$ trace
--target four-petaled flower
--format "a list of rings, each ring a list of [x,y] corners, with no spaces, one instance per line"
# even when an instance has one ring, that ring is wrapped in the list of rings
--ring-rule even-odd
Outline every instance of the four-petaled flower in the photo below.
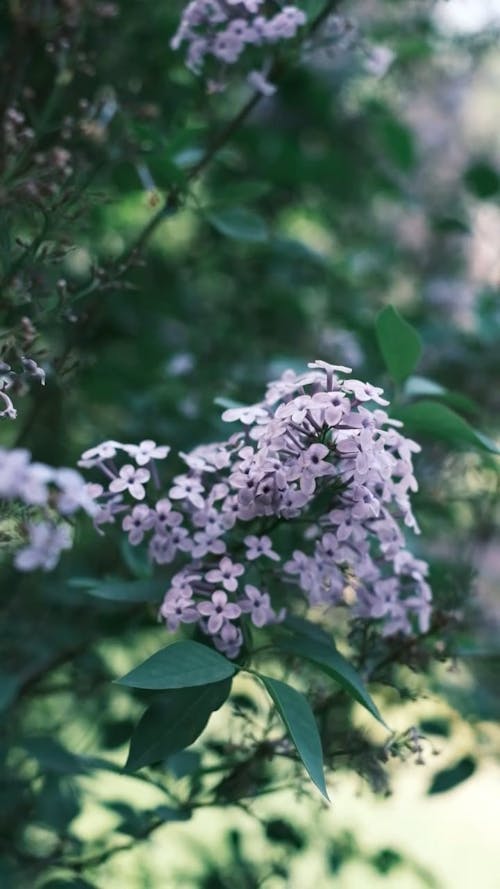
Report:
[[[203,601],[198,604],[198,610],[201,615],[208,618],[207,626],[210,633],[214,634],[219,632],[226,620],[235,620],[241,615],[241,609],[237,604],[228,602],[227,594],[221,590],[216,590],[212,595],[210,601]]]
[[[152,459],[160,460],[165,459],[170,451],[170,447],[166,446],[158,446],[154,440],[144,440],[138,445],[127,445],[125,449],[135,460],[139,466],[143,466],[150,462]]]
[[[141,500],[145,498],[145,492],[144,483],[150,480],[150,472],[142,468],[137,469],[130,464],[126,464],[120,469],[119,476],[111,481],[109,487],[110,493],[119,493],[128,490],[131,495],[134,499]]]
[[[186,499],[199,509],[203,509],[204,505],[204,500],[202,496],[203,486],[196,478],[185,475],[179,475],[174,480],[174,485],[169,492],[169,496],[173,499],[181,500]]]
[[[122,447],[119,443],[112,440],[108,441],[105,441],[98,445],[83,452],[79,461],[78,460],[78,465],[85,468],[90,468],[102,462],[102,461],[111,459],[117,455],[117,449]]]
[[[280,557],[272,548],[272,541],[268,536],[264,535],[259,537],[254,535],[249,535],[244,538],[244,542],[247,549],[246,554],[247,559],[252,561],[261,557],[267,557],[275,561],[279,561]]]
[[[271,606],[269,594],[262,592],[253,585],[247,584],[245,587],[245,599],[240,600],[239,604],[242,612],[249,613],[253,624],[257,627],[262,627],[270,621],[275,615]]]
[[[124,518],[122,524],[122,528],[128,532],[129,543],[135,546],[142,542],[145,532],[153,527],[155,520],[154,514],[148,506],[142,504],[134,507],[131,513]]]
[[[206,580],[211,583],[221,584],[228,592],[233,592],[237,589],[238,583],[236,578],[242,575],[244,571],[243,565],[237,563],[233,563],[229,557],[225,556],[219,561],[219,568],[208,571],[205,575]]]
[[[268,416],[267,411],[260,405],[254,405],[252,406],[243,406],[235,408],[230,408],[223,412],[222,416],[222,420],[229,423],[236,421],[240,421],[245,425],[249,425],[259,421],[265,420]]]
[[[178,629],[180,623],[193,623],[199,620],[199,614],[195,604],[192,598],[179,593],[179,594],[172,597],[166,596],[160,609],[160,615],[166,620],[168,629],[173,632]]]

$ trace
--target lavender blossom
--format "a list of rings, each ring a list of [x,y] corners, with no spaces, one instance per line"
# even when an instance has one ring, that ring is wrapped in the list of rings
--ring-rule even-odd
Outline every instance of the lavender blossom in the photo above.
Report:
[[[249,535],[244,538],[244,542],[247,549],[246,552],[246,558],[251,561],[264,556],[276,561],[280,561],[280,557],[272,548],[272,542],[270,538],[265,535],[258,537],[254,535]]]
[[[50,522],[42,522],[38,523],[30,523],[28,527],[29,544],[16,552],[14,560],[15,567],[20,571],[27,572],[40,568],[45,571],[50,571],[55,567],[63,550],[71,548],[72,544],[71,530],[67,524],[55,525]]]
[[[168,455],[170,448],[166,446],[159,446],[152,440],[144,440],[138,446],[128,445],[123,447],[135,460],[139,466],[143,466],[147,464],[152,460],[164,460]]]
[[[243,565],[238,563],[233,564],[230,558],[226,556],[220,560],[218,568],[208,571],[205,576],[207,581],[211,583],[221,584],[227,592],[235,592],[238,586],[237,578],[244,573]]]
[[[219,632],[226,620],[234,620],[240,616],[241,612],[241,608],[237,604],[229,602],[227,594],[222,590],[216,590],[212,595],[210,601],[204,601],[198,604],[198,610],[201,615],[208,617],[207,628],[210,633],[215,634]]]
[[[245,587],[245,599],[238,601],[242,612],[250,614],[252,622],[256,627],[260,628],[271,622],[275,615],[270,602],[270,598],[268,594],[262,592],[253,585],[247,584]]]
[[[7,502],[12,501],[26,506],[27,513],[24,530],[29,542],[15,553],[14,564],[20,571],[30,571],[39,568],[46,571],[52,570],[58,562],[62,551],[71,547],[72,537],[70,527],[66,522],[59,523],[57,519],[68,517],[80,511],[96,518],[102,508],[95,500],[103,494],[103,486],[95,485],[93,491],[79,473],[71,468],[56,469],[45,464],[32,461],[28,450],[0,448],[0,499]]]
[[[141,504],[134,507],[131,513],[125,516],[122,522],[122,529],[128,532],[128,539],[130,544],[135,546],[141,543],[144,537],[145,532],[155,525],[155,517],[153,511],[146,505]]]
[[[191,0],[184,9],[178,29],[171,41],[171,49],[178,50],[186,44],[186,64],[196,75],[206,70],[213,72],[216,77],[208,77],[207,86],[213,91],[224,89],[226,85],[225,65],[245,67],[245,56],[255,58],[256,53],[262,57],[263,69],[247,68],[247,81],[253,89],[265,96],[273,95],[275,86],[268,81],[265,72],[269,65],[269,50],[274,44],[295,38],[301,28],[306,22],[306,14],[295,5],[285,5],[280,10],[266,0]]]
[[[147,539],[150,560],[158,566],[176,565],[160,614],[171,631],[183,623],[198,623],[200,630],[210,635],[216,648],[230,657],[237,656],[243,643],[242,625],[249,620],[256,629],[278,621],[289,611],[302,605],[349,608],[353,618],[372,622],[383,635],[427,630],[432,605],[426,563],[409,553],[402,527],[418,532],[409,497],[417,488],[411,461],[419,446],[401,434],[401,424],[388,418],[383,390],[363,381],[344,379],[350,369],[317,360],[301,375],[287,370],[279,380],[270,384],[263,402],[224,411],[223,419],[241,426],[226,442],[203,445],[180,455],[189,471],[171,478],[167,496],[157,500],[148,493],[149,471],[126,464],[117,470],[113,462],[121,452],[143,460],[164,459],[166,448],[155,454],[156,444],[148,439],[137,446],[109,442],[84,454],[83,460],[112,480],[96,500],[109,522],[123,510],[122,525],[133,545]],[[146,502],[138,506],[121,499],[126,492]],[[22,453],[15,458],[21,475],[27,471]],[[220,3],[209,6],[215,16]],[[0,491],[5,487],[0,466]],[[110,493],[121,498],[112,503]],[[42,492],[46,481],[38,480]]]
[[[150,477],[149,471],[144,469],[135,469],[131,464],[127,464],[120,469],[119,476],[110,483],[109,488],[110,492],[117,493],[128,491],[133,498],[139,500],[143,500],[145,496],[145,489],[143,483],[148,481]]]

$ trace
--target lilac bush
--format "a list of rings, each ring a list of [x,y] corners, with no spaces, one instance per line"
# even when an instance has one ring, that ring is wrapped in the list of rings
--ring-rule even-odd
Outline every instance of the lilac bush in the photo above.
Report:
[[[419,533],[409,497],[417,488],[411,460],[420,447],[400,432],[401,422],[389,418],[382,389],[348,377],[350,369],[316,360],[305,373],[285,372],[279,380],[270,384],[263,400],[255,405],[225,409],[222,420],[242,426],[224,442],[202,445],[179,455],[187,468],[164,486],[159,480],[156,461],[166,459],[169,449],[147,440],[138,445],[105,442],[83,454],[79,466],[98,469],[106,481],[91,488],[98,510],[94,518],[97,528],[119,520],[133,547],[147,542],[148,557],[155,566],[171,566],[165,574],[166,593],[159,613],[171,632],[183,624],[196,624],[228,658],[237,656],[244,641],[245,620],[258,628],[283,620],[287,612],[304,605],[321,609],[348,608],[352,617],[377,623],[383,636],[427,631],[432,603],[425,562],[414,557],[406,546],[405,530]]]
[[[14,557],[15,567],[22,572],[38,569],[49,571],[55,567],[63,550],[71,548],[72,544],[71,526],[67,523],[77,512],[82,511],[88,515],[94,515],[97,509],[94,499],[95,489],[87,485],[81,475],[72,468],[54,468],[40,462],[32,461],[29,451],[20,448],[8,449],[0,448],[0,500],[9,503],[15,502],[24,509],[21,518],[26,545],[18,547]]]
[[[269,50],[277,44],[295,38],[299,30],[306,22],[306,14],[296,6],[268,0],[191,0],[184,9],[179,27],[171,42],[172,49],[178,50],[186,43],[186,64],[195,74],[201,74],[204,69],[213,74],[207,83],[210,91],[225,89],[227,77],[226,68],[240,63],[244,66],[248,57],[257,67],[245,66],[247,81],[253,89],[265,95],[270,95],[276,90],[266,77],[270,67]]]

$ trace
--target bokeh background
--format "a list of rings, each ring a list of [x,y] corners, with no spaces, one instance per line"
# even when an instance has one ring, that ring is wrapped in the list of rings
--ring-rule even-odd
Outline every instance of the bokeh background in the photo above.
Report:
[[[200,177],[185,189],[185,175],[249,96],[239,83],[211,96],[168,47],[183,5],[179,2],[8,2],[0,13],[1,108],[21,108],[37,137],[17,166],[2,154],[4,175],[0,189],[3,345],[28,315],[37,327],[36,352],[47,373],[47,385],[20,396],[16,423],[1,422],[1,445],[21,444],[52,465],[73,465],[82,450],[108,438],[131,442],[150,437],[182,449],[222,435],[216,397],[252,402],[270,379],[315,357],[351,366],[361,379],[388,386],[373,326],[377,310],[391,302],[420,332],[425,348],[413,391],[442,397],[479,429],[498,437],[500,365],[500,140],[498,124],[500,3],[489,0],[343,2],[321,39],[288,65],[275,97],[261,102]],[[438,597],[457,617],[456,657],[402,677],[403,693],[380,692],[380,703],[392,728],[416,725],[425,737],[422,753],[388,763],[382,776],[354,757],[339,763],[331,778],[333,805],[324,809],[312,793],[280,793],[199,810],[185,824],[164,812],[165,824],[150,834],[143,816],[162,803],[151,782],[118,774],[140,705],[110,683],[165,639],[154,612],[92,598],[68,581],[76,576],[140,576],[145,568],[114,532],[102,538],[78,526],[76,546],[52,575],[17,575],[8,557],[16,531],[10,518],[2,516],[2,707],[2,887],[204,887],[385,887],[499,888],[498,827],[500,817],[498,460],[487,454],[437,442],[428,434],[417,468],[422,486],[415,503],[422,528],[421,553],[432,559]],[[167,194],[174,195],[172,210],[136,255],[130,251]],[[43,191],[31,198],[26,184],[36,180],[36,152],[53,157]],[[171,779],[181,795],[196,765],[189,757],[170,764]],[[209,742],[230,732],[223,710],[210,721]],[[37,247],[19,264],[18,240],[40,237]],[[64,188],[51,192],[62,165],[70,168]],[[363,715],[354,707],[351,719],[363,730]],[[96,760],[117,765],[116,775]],[[107,856],[116,843],[128,848]]]

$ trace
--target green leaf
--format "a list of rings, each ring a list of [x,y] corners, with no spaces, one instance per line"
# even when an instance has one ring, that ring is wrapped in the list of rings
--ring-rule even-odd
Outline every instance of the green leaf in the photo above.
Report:
[[[460,218],[454,217],[444,216],[442,217],[436,217],[431,220],[432,227],[435,231],[446,234],[454,234],[461,235],[470,233],[470,227],[467,222]]]
[[[375,133],[386,156],[400,169],[407,172],[415,165],[415,150],[414,137],[411,129],[395,118],[387,116],[385,116],[375,124]]]
[[[500,177],[497,171],[488,163],[484,161],[478,161],[467,168],[464,179],[466,186],[470,192],[480,199],[488,199],[494,197],[500,190]]]
[[[218,212],[214,212],[209,214],[208,218],[213,227],[222,234],[236,240],[250,242],[262,242],[268,239],[268,231],[266,223],[259,215],[240,207],[232,207]]]
[[[306,698],[286,683],[261,675],[260,678],[274,702],[302,761],[311,779],[325,798],[329,800],[324,777],[321,742],[314,715]]]
[[[84,773],[87,769],[84,759],[75,755],[69,751],[53,738],[45,736],[33,736],[22,741],[21,745],[32,757],[36,759],[43,772],[52,772],[61,775],[68,775]]]
[[[388,305],[379,312],[376,321],[376,334],[380,350],[387,368],[392,378],[398,383],[402,383],[413,371],[419,360],[422,349],[420,337],[416,331],[399,313],[393,306]]]
[[[20,676],[0,671],[0,712],[9,708],[12,703],[16,700],[18,692],[23,684]]]
[[[236,408],[249,407],[243,403],[224,396],[219,396],[214,399],[214,404],[215,404],[225,409],[232,409]]]
[[[194,641],[178,641],[157,652],[122,678],[117,680],[118,684],[136,688],[156,690],[176,689],[210,684],[233,676],[236,671],[235,665],[212,649]]]
[[[422,396],[435,397],[443,397],[447,391],[443,386],[428,378],[416,375],[411,375],[406,381],[404,389],[405,394],[409,397],[418,397]]]
[[[149,557],[147,545],[133,546],[129,543],[128,539],[125,535],[121,540],[120,549],[125,563],[133,577],[142,580],[148,580],[152,578],[153,574],[153,566]]]
[[[453,766],[436,773],[428,790],[428,794],[432,795],[448,791],[465,781],[473,775],[476,770],[476,761],[470,756],[465,756]]]
[[[191,167],[197,165],[204,155],[204,151],[201,147],[195,146],[189,146],[177,152],[172,158],[173,162],[181,169],[188,169]]]
[[[192,775],[199,769],[201,756],[198,752],[184,749],[168,757],[167,763],[168,771],[177,779]]]
[[[295,615],[289,614],[280,626],[285,629],[314,641],[320,642],[336,647],[333,641],[328,633],[316,624],[306,619]]]
[[[68,877],[57,877],[49,880],[49,882],[44,883],[42,889],[98,889],[98,887],[79,877],[75,877],[68,875]]]
[[[133,770],[161,761],[191,745],[203,731],[212,712],[220,707],[228,697],[231,686],[231,679],[207,685],[172,690],[147,709],[139,722],[131,739],[129,753],[126,768]]]
[[[211,201],[211,208],[217,212],[228,206],[234,207],[235,203],[243,203],[252,202],[260,198],[271,190],[271,186],[269,182],[248,180],[239,182],[233,181],[226,183],[219,183]]]
[[[500,454],[500,449],[496,443],[475,429],[465,420],[450,408],[436,401],[422,400],[393,411],[393,416],[404,423],[408,432],[444,441],[454,446],[472,446],[491,453]]]
[[[328,645],[320,639],[294,636],[279,641],[279,649],[310,661],[341,685],[347,693],[369,711],[383,725],[387,727],[377,707],[365,687],[358,673],[346,658],[332,645]]]
[[[57,830],[58,833],[67,833],[70,823],[80,812],[80,804],[78,792],[75,782],[66,777],[50,773],[44,776],[41,786],[37,794],[33,815],[35,821]]]
[[[407,378],[404,388],[404,393],[410,398],[417,398],[422,397],[437,398],[449,404],[452,408],[456,408],[474,414],[478,414],[478,407],[471,399],[464,395],[447,389],[435,381],[425,377],[414,375]]]
[[[75,578],[69,581],[70,586],[84,589],[86,593],[94,597],[114,601],[135,603],[144,602],[154,602],[160,600],[165,590],[165,582],[157,579],[131,581],[116,579]]]

